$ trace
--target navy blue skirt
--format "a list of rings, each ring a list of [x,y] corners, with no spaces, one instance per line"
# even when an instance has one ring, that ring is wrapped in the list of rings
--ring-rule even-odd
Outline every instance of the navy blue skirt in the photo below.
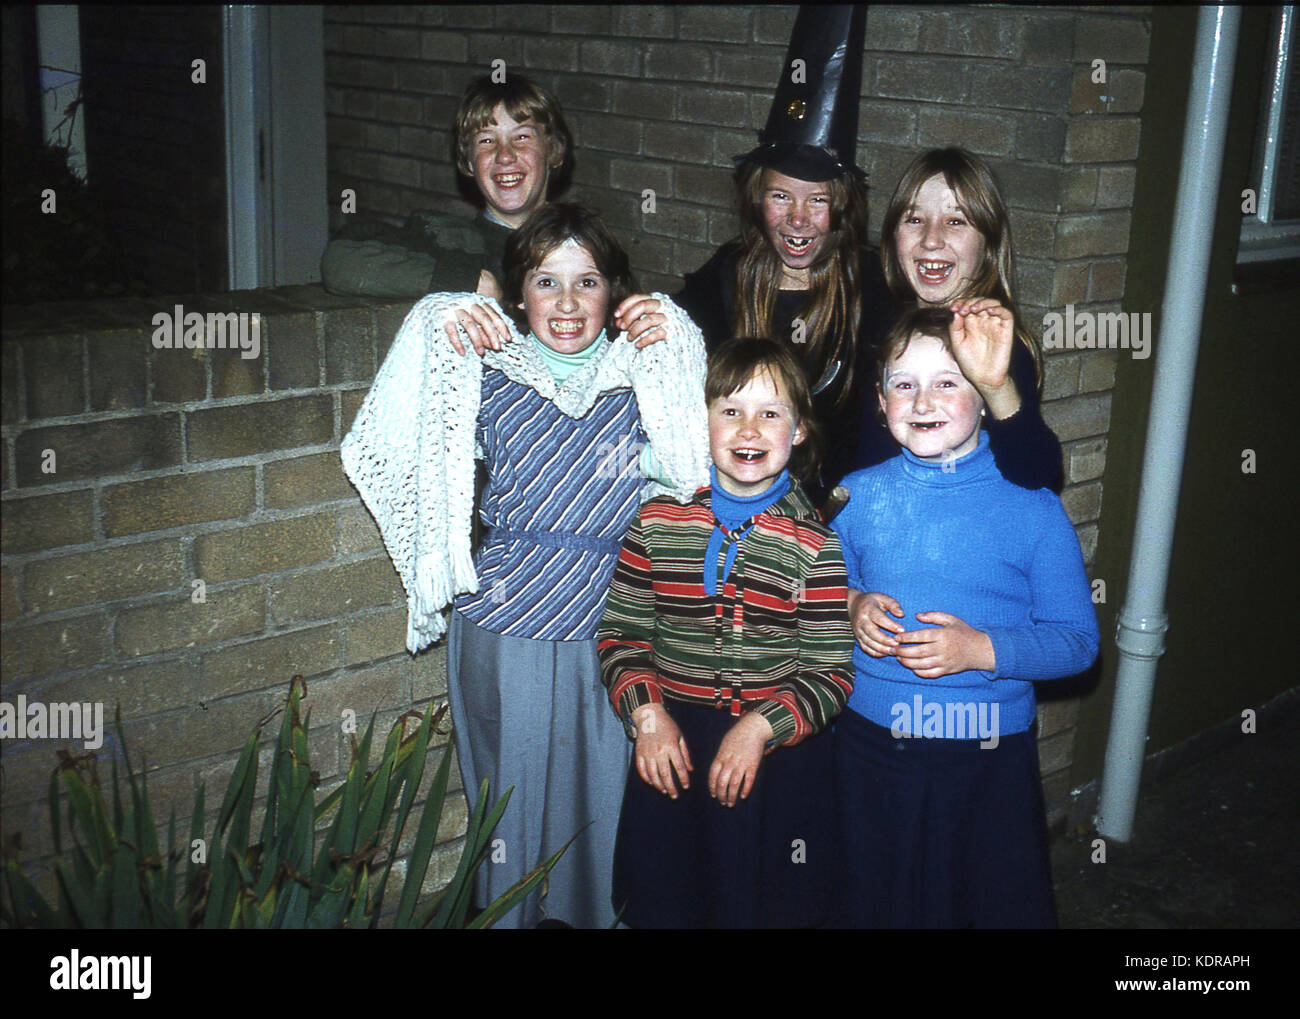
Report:
[[[890,731],[847,709],[837,722],[833,736],[845,867],[842,922],[853,927],[922,928],[1048,928],[1057,926],[1036,742],[1033,730],[1002,737],[995,749],[981,749],[978,740],[895,738]]]
[[[834,756],[829,732],[814,736],[793,747],[779,747],[763,759],[751,795],[729,809],[708,796],[708,772],[719,746],[735,719],[730,713],[674,702],[667,707],[686,740],[692,759],[691,786],[674,801],[643,781],[633,764],[629,769],[615,851],[614,906],[629,926],[643,928],[754,928],[827,926],[833,918],[836,838],[833,781]]]

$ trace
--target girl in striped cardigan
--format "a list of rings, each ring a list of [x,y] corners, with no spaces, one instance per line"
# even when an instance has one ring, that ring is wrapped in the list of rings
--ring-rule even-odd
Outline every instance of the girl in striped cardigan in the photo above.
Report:
[[[840,546],[787,468],[793,452],[814,448],[811,398],[803,370],[785,346],[772,340],[732,340],[715,352],[706,381],[713,482],[684,507],[664,497],[645,503],[623,543],[598,637],[602,677],[635,742],[635,769],[629,769],[615,856],[614,899],[628,925],[642,927],[818,926],[829,919],[834,847],[831,740],[819,734],[842,709],[851,690],[852,635],[846,608],[846,573]],[[815,456],[804,455],[801,467],[814,468]]]

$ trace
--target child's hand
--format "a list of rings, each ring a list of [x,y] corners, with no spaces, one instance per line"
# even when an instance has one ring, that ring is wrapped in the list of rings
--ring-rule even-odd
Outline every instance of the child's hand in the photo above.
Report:
[[[662,303],[655,298],[642,294],[635,294],[623,300],[615,311],[614,320],[616,327],[628,333],[628,338],[639,349],[667,338],[666,327],[667,318],[659,312]]]
[[[753,786],[766,743],[775,737],[770,724],[762,714],[752,711],[743,715],[730,729],[724,737],[709,772],[709,791],[711,796],[727,807],[733,807],[738,799],[747,798]]]
[[[457,323],[464,327],[476,352],[481,356],[489,349],[500,351],[503,343],[513,340],[511,329],[504,317],[493,307],[485,303],[470,305],[453,313],[444,324],[445,331],[457,353],[464,356],[465,349],[460,339]],[[480,277],[480,294],[485,282]]]
[[[891,635],[904,632],[904,627],[889,615],[901,618],[904,614],[899,603],[893,597],[877,592],[861,592],[850,588],[848,600],[849,613],[854,633],[860,647],[871,657],[880,658],[895,655],[899,642]]]
[[[900,645],[896,652],[897,660],[921,678],[930,679],[969,670],[993,671],[996,667],[996,658],[991,639],[985,632],[976,629],[957,617],[943,612],[921,612],[916,617],[919,621],[938,624],[937,627],[901,633],[897,639]]]
[[[678,727],[662,704],[652,703],[637,708],[630,717],[638,732],[635,748],[635,757],[638,773],[645,782],[674,799],[679,795],[671,773],[675,770],[683,789],[689,788],[689,773],[693,768],[686,742]]]
[[[1014,338],[1014,315],[994,298],[980,298],[955,302],[951,307],[954,316],[950,331],[954,358],[962,372],[977,390],[996,418],[1007,418],[1019,408],[1019,395],[1009,374]]]

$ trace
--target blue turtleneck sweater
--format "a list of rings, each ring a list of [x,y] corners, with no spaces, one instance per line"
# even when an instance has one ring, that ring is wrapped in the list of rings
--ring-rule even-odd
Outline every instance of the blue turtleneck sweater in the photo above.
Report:
[[[856,677],[849,707],[877,724],[912,734],[922,733],[916,705],[997,703],[997,731],[1004,736],[1027,730],[1037,712],[1032,682],[1079,674],[1095,660],[1100,638],[1078,541],[1058,497],[1046,489],[1028,490],[1005,481],[998,471],[983,432],[977,450],[945,465],[920,460],[907,450],[881,465],[851,474],[844,481],[851,499],[831,524],[842,544],[851,588],[892,595],[902,607],[905,630],[933,626],[916,620],[916,612],[937,611],[949,613],[991,636],[996,658],[995,672],[967,671],[926,681],[892,658],[874,659],[854,645]]]

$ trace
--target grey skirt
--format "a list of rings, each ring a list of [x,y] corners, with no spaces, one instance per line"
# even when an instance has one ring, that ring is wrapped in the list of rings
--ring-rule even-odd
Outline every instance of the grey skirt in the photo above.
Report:
[[[449,624],[448,686],[459,765],[471,807],[482,779],[490,779],[492,803],[512,785],[511,800],[492,838],[492,852],[477,874],[475,904],[484,907],[581,830],[550,876],[543,895],[537,892],[497,923],[497,927],[532,927],[545,918],[559,919],[578,927],[608,927],[615,921],[610,899],[613,851],[631,748],[601,681],[595,640],[546,641],[495,634],[453,612]]]

